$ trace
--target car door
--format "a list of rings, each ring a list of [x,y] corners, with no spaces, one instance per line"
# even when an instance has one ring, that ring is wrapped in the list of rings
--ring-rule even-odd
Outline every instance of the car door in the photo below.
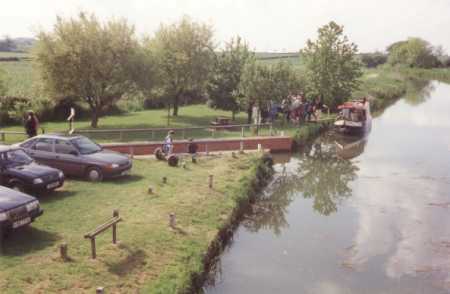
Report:
[[[53,167],[54,167],[55,156],[54,149],[54,140],[50,138],[39,138],[31,148],[27,150],[29,155],[39,163]]]
[[[54,163],[55,167],[63,171],[66,175],[79,176],[83,176],[84,172],[84,166],[79,154],[76,148],[67,140],[55,139],[54,142],[54,149],[56,155]]]

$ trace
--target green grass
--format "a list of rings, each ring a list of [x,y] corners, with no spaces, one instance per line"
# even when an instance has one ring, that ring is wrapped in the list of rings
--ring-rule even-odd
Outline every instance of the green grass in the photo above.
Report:
[[[247,197],[245,188],[255,175],[256,155],[239,155],[238,160],[229,155],[201,157],[198,164],[188,164],[186,169],[168,167],[167,163],[150,160],[134,160],[132,175],[126,178],[97,183],[91,183],[73,180],[68,181],[62,190],[39,198],[46,213],[30,226],[14,233],[0,245],[0,292],[4,294],[13,293],[93,293],[98,286],[106,286],[106,293],[136,293],[136,289],[145,288],[145,293],[175,293],[189,287],[191,275],[202,270],[202,258],[209,245],[241,199]],[[84,234],[99,225],[112,216],[113,209],[118,209],[124,221],[118,224],[118,246],[111,245],[111,232],[107,231],[97,238],[97,260],[90,260],[90,242],[83,238]],[[67,241],[71,262],[62,262],[58,256],[58,245]],[[176,213],[179,230],[171,230],[168,226],[168,215],[171,211]],[[209,174],[214,174],[214,189],[208,189],[207,180]],[[153,185],[154,195],[149,195],[147,191],[149,185]],[[162,184],[162,176],[168,176],[168,184]]]

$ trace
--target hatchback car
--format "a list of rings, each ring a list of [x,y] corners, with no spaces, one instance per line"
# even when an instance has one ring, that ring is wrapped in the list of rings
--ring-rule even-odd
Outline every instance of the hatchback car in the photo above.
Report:
[[[35,163],[33,159],[24,152],[21,148],[6,146],[0,146],[0,185],[9,187],[16,190],[24,192],[25,191],[33,192],[38,191],[51,191],[62,186],[64,183],[64,176],[63,172],[57,169]]]
[[[62,170],[66,176],[84,177],[91,181],[100,181],[104,178],[114,177],[127,174],[132,167],[132,160],[126,155],[112,151],[106,150],[88,138],[83,136],[45,135],[40,135],[27,140],[19,145],[33,158],[38,162],[58,169]]]
[[[41,209],[39,201],[36,198],[15,190],[0,186],[0,239],[9,232],[18,228],[32,223],[35,219],[43,214],[43,210]]]

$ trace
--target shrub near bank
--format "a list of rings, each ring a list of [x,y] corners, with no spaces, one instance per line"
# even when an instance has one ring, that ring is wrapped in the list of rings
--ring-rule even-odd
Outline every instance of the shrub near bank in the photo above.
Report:
[[[217,240],[217,233],[230,222],[230,218],[241,202],[246,200],[250,186],[255,192],[264,182],[255,180],[259,162],[257,155],[239,155],[237,159],[227,155],[200,158],[198,164],[187,164],[187,169],[167,167],[167,163],[148,160],[135,160],[131,177],[98,183],[68,181],[63,190],[39,198],[45,211],[44,215],[30,227],[17,232],[1,244],[0,259],[0,293],[93,293],[98,286],[104,286],[107,293],[130,293],[144,287],[146,293],[173,293],[182,292],[190,287],[193,277],[199,277],[204,268],[204,259],[213,240]],[[97,260],[90,260],[90,241],[83,239],[84,234],[110,218],[114,209],[118,209],[124,221],[118,224],[118,246],[112,245],[110,232],[106,232],[97,238]],[[70,262],[62,262],[58,256],[58,245],[67,242]],[[173,211],[177,216],[177,230],[170,229],[168,216]],[[208,186],[208,174],[214,174],[214,184],[212,190]],[[153,194],[146,193],[150,184],[154,190]],[[168,179],[166,184],[161,183],[164,176]]]

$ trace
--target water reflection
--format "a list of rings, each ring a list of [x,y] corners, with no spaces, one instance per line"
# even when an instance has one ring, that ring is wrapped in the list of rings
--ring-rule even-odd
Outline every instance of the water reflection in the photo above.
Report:
[[[343,199],[350,197],[352,193],[349,183],[355,179],[358,168],[350,161],[339,157],[335,151],[335,145],[331,144],[327,141],[323,142],[319,141],[312,145],[310,149],[305,152],[300,158],[298,170],[299,180],[297,183],[298,192],[302,192],[303,197],[308,198],[312,198],[314,201],[313,207],[315,211],[327,216],[337,211],[337,204]]]
[[[407,103],[411,105],[418,105],[425,102],[431,97],[431,93],[435,90],[435,86],[431,81],[414,78],[410,78],[407,83],[407,91],[404,100]]]
[[[322,215],[328,216],[336,212],[341,201],[351,196],[352,192],[349,183],[355,179],[358,168],[347,158],[353,158],[362,152],[368,138],[345,139],[331,136],[318,139],[315,143],[307,147],[298,155],[288,163],[278,164],[279,174],[269,188],[252,207],[251,211],[247,214],[243,224],[249,231],[256,232],[262,229],[270,230],[276,235],[280,235],[283,228],[289,227],[286,217],[287,209],[293,200],[300,195],[307,199],[313,199],[313,209]],[[337,143],[338,139],[341,144]]]

